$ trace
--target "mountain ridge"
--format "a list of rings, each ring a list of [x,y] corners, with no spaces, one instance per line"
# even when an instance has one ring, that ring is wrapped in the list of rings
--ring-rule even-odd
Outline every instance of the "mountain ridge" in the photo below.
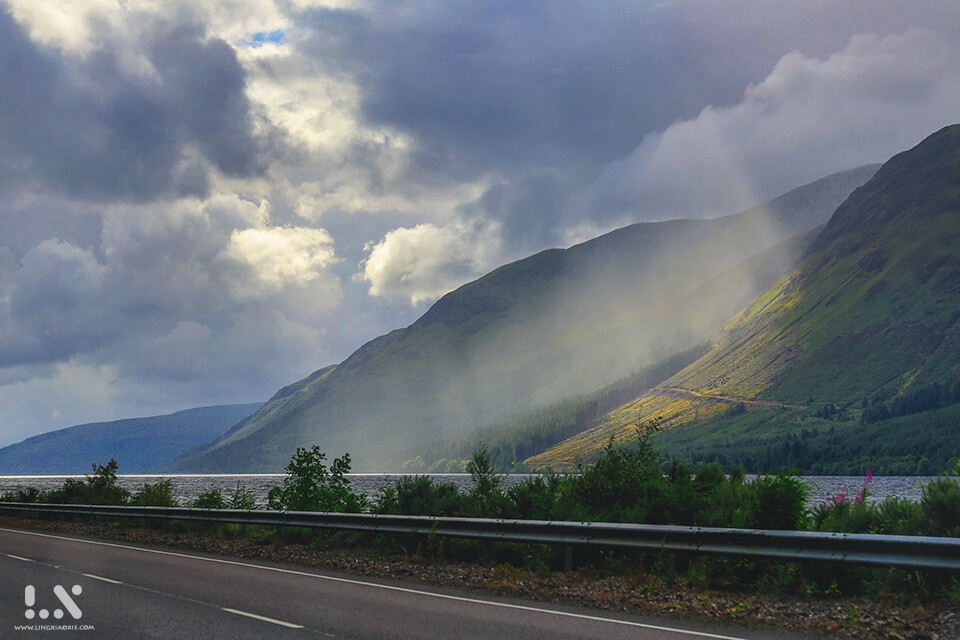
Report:
[[[182,410],[169,414],[82,424],[39,434],[0,449],[0,474],[72,474],[89,472],[92,463],[104,463],[110,458],[117,459],[124,473],[136,473],[152,471],[190,450],[205,445],[222,436],[232,426],[257,410],[262,403],[248,403],[232,405],[218,405]]]
[[[877,169],[869,165],[830,176],[747,211],[723,218],[634,224],[566,249],[550,249],[504,266],[443,296],[414,323],[368,342],[340,364],[293,385],[291,392],[269,403],[208,450],[168,465],[172,470],[278,470],[296,447],[315,442],[333,455],[349,451],[360,469],[381,470],[388,457],[376,449],[406,449],[410,442],[431,442],[596,388],[695,345],[717,330],[733,310],[757,293],[753,274],[733,270],[746,259],[824,222],[843,198]],[[695,314],[686,295],[725,270],[731,273],[723,288],[703,292],[710,311]],[[683,299],[683,308],[672,303]]]
[[[708,457],[724,452],[730,460],[735,449],[753,452],[800,431],[850,430],[849,443],[864,407],[960,377],[960,124],[936,132],[912,148],[893,157],[841,204],[805,253],[796,268],[734,315],[707,354],[659,385],[701,395],[680,400],[651,391],[610,413],[603,423],[527,461],[533,466],[569,467],[577,456],[594,456],[599,438],[626,437],[631,425],[659,418],[664,429],[654,437],[662,445]],[[749,401],[767,402],[788,409],[776,411],[749,406]]]

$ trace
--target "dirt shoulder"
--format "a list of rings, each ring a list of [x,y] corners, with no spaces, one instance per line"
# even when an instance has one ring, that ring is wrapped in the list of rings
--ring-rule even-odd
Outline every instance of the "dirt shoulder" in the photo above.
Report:
[[[907,606],[893,602],[878,602],[863,598],[827,598],[739,593],[699,588],[682,581],[670,584],[649,576],[598,576],[588,568],[579,571],[538,574],[508,566],[493,567],[408,556],[386,556],[362,549],[321,549],[307,544],[274,544],[247,538],[230,539],[187,533],[171,533],[153,529],[123,528],[102,524],[2,518],[0,526],[58,532],[242,558],[295,564],[364,576],[387,577],[415,583],[462,588],[538,601],[584,606],[603,610],[624,611],[679,620],[718,620],[730,625],[786,630],[823,637],[898,640],[960,640],[960,604],[930,603],[923,605]]]

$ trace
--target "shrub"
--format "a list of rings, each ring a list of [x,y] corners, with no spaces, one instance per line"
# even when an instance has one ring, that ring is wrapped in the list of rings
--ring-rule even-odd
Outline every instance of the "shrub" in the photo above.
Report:
[[[315,445],[309,449],[298,448],[286,468],[287,474],[280,486],[271,488],[268,495],[268,504],[270,509],[287,510],[340,512],[360,512],[366,504],[365,497],[350,490],[350,481],[344,476],[350,470],[350,457],[347,453],[341,458],[335,459],[328,470],[324,462],[327,456]]]
[[[489,452],[482,448],[473,453],[467,465],[467,469],[471,476],[474,488],[463,497],[463,515],[467,516],[492,518],[501,517],[506,507],[505,495],[500,490],[502,479],[493,466]]]
[[[673,505],[669,498],[669,482],[661,472],[661,458],[653,449],[646,436],[639,436],[632,446],[615,447],[612,440],[602,455],[591,467],[580,469],[580,475],[574,476],[563,498],[570,500],[567,516],[582,520],[625,522],[669,522],[673,520]]]
[[[3,493],[0,497],[0,501],[8,502],[29,503],[46,502],[46,493],[35,487],[17,487],[15,490]]]
[[[460,515],[462,498],[459,490],[453,483],[443,482],[435,482],[430,476],[403,476],[395,481],[394,486],[383,488],[373,506],[373,513],[400,515],[398,514],[413,515],[448,516]]]
[[[935,536],[960,536],[960,484],[953,478],[944,476],[931,481],[924,486],[920,503],[924,517],[927,523],[927,534]]]
[[[507,501],[503,515],[510,518],[538,520],[549,520],[558,519],[557,508],[557,498],[561,491],[561,486],[566,480],[562,477],[551,473],[531,477],[507,490],[506,495]]]
[[[226,501],[227,506],[226,508],[242,510],[252,510],[257,508],[255,495],[238,481],[236,486],[231,492],[229,500]]]
[[[228,508],[227,503],[224,499],[219,489],[211,489],[200,494],[191,502],[191,507],[195,508],[214,509],[223,509]]]
[[[896,535],[923,535],[926,529],[921,504],[903,498],[889,497],[874,506],[876,512],[875,521],[869,532]]]
[[[806,505],[809,489],[799,477],[780,473],[770,476],[759,476],[749,483],[748,522],[747,526],[753,528],[787,530],[795,530],[801,528],[804,522],[807,510]]]
[[[135,494],[131,500],[131,504],[137,506],[174,507],[179,505],[174,495],[171,481],[168,479],[153,484],[145,483],[142,489]]]

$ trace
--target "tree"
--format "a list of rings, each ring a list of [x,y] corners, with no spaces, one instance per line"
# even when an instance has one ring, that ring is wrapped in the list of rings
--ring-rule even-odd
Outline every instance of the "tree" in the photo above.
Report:
[[[61,488],[51,491],[47,500],[52,503],[101,505],[124,505],[129,499],[131,493],[117,484],[117,473],[118,465],[116,460],[111,458],[105,466],[93,462],[93,476],[86,476],[84,481],[69,479],[65,481]]]
[[[268,494],[268,505],[270,509],[286,510],[340,512],[360,512],[366,503],[365,497],[355,493],[350,489],[350,480],[344,476],[350,470],[350,457],[347,453],[341,458],[334,459],[329,469],[325,466],[326,454],[320,451],[319,446],[315,445],[310,448],[298,448],[286,468],[287,474],[280,486],[273,487]]]

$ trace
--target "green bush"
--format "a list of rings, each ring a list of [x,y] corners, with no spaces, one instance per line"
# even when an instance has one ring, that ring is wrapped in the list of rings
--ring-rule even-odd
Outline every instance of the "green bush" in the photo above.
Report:
[[[133,495],[130,503],[135,506],[175,507],[179,505],[173,493],[172,482],[168,479],[153,484],[145,483],[140,491]]]
[[[507,500],[506,495],[501,491],[502,479],[493,466],[489,452],[482,447],[474,453],[468,463],[467,468],[473,483],[473,488],[463,496],[462,515],[470,517],[493,518],[502,517],[507,508],[506,504]]]
[[[923,535],[927,528],[924,522],[922,507],[919,503],[902,498],[888,497],[879,503],[872,505],[877,512],[870,533],[897,535]]]
[[[191,507],[195,508],[214,509],[227,509],[228,505],[219,489],[211,489],[200,494],[191,502]]]
[[[17,487],[15,490],[6,492],[0,495],[0,501],[7,502],[30,503],[46,502],[47,494],[35,487]]]
[[[280,486],[271,488],[268,494],[268,504],[270,509],[285,510],[339,512],[358,513],[366,506],[365,496],[352,492],[349,479],[344,476],[350,470],[350,457],[347,453],[341,458],[334,459],[329,469],[325,466],[326,455],[315,445],[309,449],[298,448],[286,468],[287,474]]]
[[[931,481],[924,486],[920,503],[927,526],[928,535],[939,536],[960,536],[960,485],[955,478],[944,476]]]
[[[669,481],[661,471],[662,460],[652,447],[646,437],[641,437],[631,446],[617,446],[611,441],[600,458],[590,467],[580,469],[580,475],[573,476],[563,497],[569,519],[596,521],[667,523],[674,520],[674,505],[670,499]]]
[[[509,488],[506,493],[506,502],[503,516],[508,518],[532,520],[552,520],[559,519],[557,504],[557,498],[561,491],[561,485],[567,481],[566,477],[550,473],[543,475],[533,476],[522,482]]]
[[[435,481],[431,476],[403,476],[395,481],[393,486],[382,488],[372,508],[373,513],[399,515],[408,515],[451,516],[460,515],[462,508],[462,495],[453,483]]]
[[[230,509],[251,510],[256,509],[256,500],[254,494],[245,487],[240,485],[239,480],[236,487],[231,493],[229,498],[225,498],[220,489],[214,489],[201,493],[192,501],[191,506],[195,508],[218,509]]]
[[[806,503],[810,489],[796,476],[779,473],[770,476],[759,476],[749,483],[751,496],[748,505],[748,518],[750,522],[747,526],[751,528],[789,530],[802,528],[807,510]]]
[[[253,510],[257,508],[256,499],[252,491],[241,485],[238,480],[236,487],[232,490],[229,498],[226,502],[226,508],[241,510]]]

